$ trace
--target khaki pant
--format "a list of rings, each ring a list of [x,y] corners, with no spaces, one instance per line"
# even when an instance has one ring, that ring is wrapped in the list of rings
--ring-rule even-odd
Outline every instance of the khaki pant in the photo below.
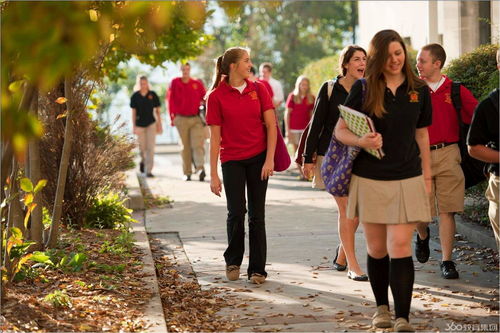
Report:
[[[145,170],[147,173],[151,173],[154,163],[154,151],[155,147],[156,127],[156,122],[146,127],[141,127],[137,126],[136,128],[139,145],[141,161],[145,166]]]
[[[178,131],[181,140],[182,148],[181,154],[182,158],[184,175],[189,175],[193,174],[192,165],[193,163],[195,167],[195,172],[204,168],[204,158],[205,152],[204,148],[205,132],[204,126],[200,117],[197,116],[193,117],[176,116],[174,119],[174,124]]]
[[[453,144],[442,148],[431,151],[431,159],[432,185],[430,197],[431,212],[432,216],[437,216],[441,213],[451,213],[462,212],[464,208],[465,182],[464,175],[460,165],[461,161],[460,151],[457,144]]]
[[[485,195],[489,202],[489,209],[488,213],[491,225],[496,239],[497,247],[500,242],[499,225],[499,189],[500,177],[490,173],[489,183]]]

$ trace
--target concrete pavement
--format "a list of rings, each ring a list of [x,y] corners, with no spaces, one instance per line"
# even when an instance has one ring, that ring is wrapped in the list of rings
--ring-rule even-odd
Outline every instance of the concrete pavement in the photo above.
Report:
[[[339,239],[336,225],[337,211],[332,197],[324,191],[318,191],[310,188],[310,183],[298,181],[291,173],[282,173],[272,177],[267,194],[266,220],[268,240],[268,280],[263,285],[257,286],[248,283],[245,274],[239,281],[229,282],[225,281],[223,253],[226,243],[225,219],[226,215],[225,198],[220,198],[210,193],[208,177],[205,182],[199,182],[195,175],[192,182],[181,181],[182,169],[177,145],[159,148],[156,158],[154,173],[156,178],[146,178],[146,184],[154,194],[169,196],[175,201],[172,208],[146,210],[146,231],[154,233],[177,232],[185,252],[200,283],[204,288],[219,288],[221,295],[234,300],[234,306],[221,310],[220,315],[232,318],[241,324],[240,331],[368,331],[375,306],[369,283],[349,280],[345,273],[332,270],[331,263]],[[459,331],[498,331],[498,271],[482,271],[484,263],[476,258],[458,265],[460,280],[445,280],[440,277],[438,262],[438,245],[435,239],[430,243],[433,249],[430,261],[423,265],[415,261],[416,277],[412,306],[411,322],[420,330]],[[358,260],[364,268],[366,264],[366,254],[361,227],[356,236]],[[249,257],[245,257],[241,272],[246,272]],[[473,254],[476,249],[476,244],[472,249],[464,252]]]

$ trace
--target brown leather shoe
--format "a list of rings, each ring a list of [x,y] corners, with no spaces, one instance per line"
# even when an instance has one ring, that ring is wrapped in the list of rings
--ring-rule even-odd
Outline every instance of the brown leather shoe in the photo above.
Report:
[[[250,282],[254,284],[261,284],[265,282],[266,278],[267,277],[263,275],[258,273],[253,273],[250,278]]]
[[[388,328],[392,327],[391,319],[391,315],[389,311],[388,305],[379,305],[376,312],[373,316],[372,319],[372,325],[377,328]]]
[[[228,265],[230,266],[226,266],[226,276],[228,280],[233,281],[238,280],[240,275],[240,267],[236,265]]]
[[[394,331],[397,332],[415,332],[415,330],[408,321],[404,318],[400,317],[401,318],[397,318],[394,325]]]

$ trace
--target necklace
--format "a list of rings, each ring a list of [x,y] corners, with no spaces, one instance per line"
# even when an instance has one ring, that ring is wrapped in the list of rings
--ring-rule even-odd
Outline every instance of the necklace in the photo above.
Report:
[[[439,88],[441,84],[444,79],[445,78],[442,78],[438,81],[433,83],[429,82],[428,81],[428,86],[430,87],[433,92],[434,92]]]

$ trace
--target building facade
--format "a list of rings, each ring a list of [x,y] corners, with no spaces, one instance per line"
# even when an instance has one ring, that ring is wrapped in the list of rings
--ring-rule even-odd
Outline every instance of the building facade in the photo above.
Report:
[[[395,29],[413,49],[418,49],[428,43],[435,42],[442,44],[446,51],[449,60],[456,58],[463,54],[471,51],[482,44],[499,43],[499,31],[500,1],[496,0],[478,1],[450,1],[358,1],[359,23],[358,44],[367,48],[370,40],[377,31],[385,29]]]

